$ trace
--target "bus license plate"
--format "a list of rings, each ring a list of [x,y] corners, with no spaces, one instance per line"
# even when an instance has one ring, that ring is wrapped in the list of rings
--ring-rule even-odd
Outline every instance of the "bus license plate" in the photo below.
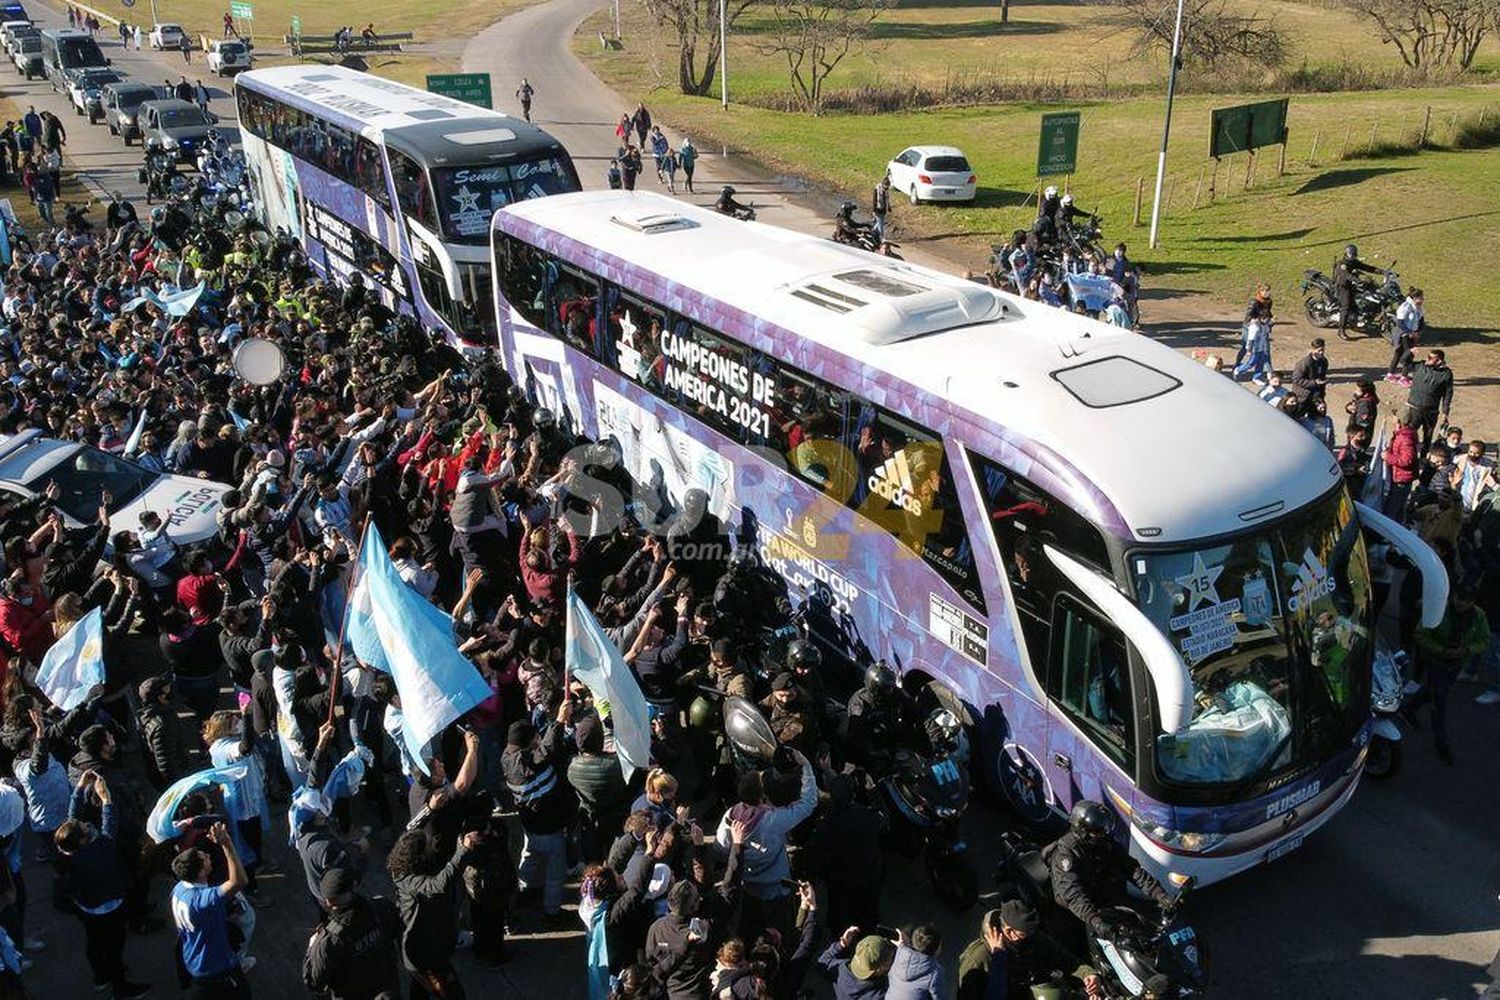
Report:
[[[1268,851],[1266,857],[1266,862],[1272,862],[1295,850],[1301,846],[1305,838],[1305,834],[1298,834],[1281,842]]]

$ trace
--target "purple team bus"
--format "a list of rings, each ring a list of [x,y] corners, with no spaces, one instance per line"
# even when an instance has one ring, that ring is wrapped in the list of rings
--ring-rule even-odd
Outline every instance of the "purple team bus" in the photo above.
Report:
[[[653,194],[591,191],[510,205],[496,213],[492,229],[500,350],[508,371],[567,426],[614,447],[645,492],[675,502],[697,486],[726,523],[754,523],[760,555],[821,610],[822,644],[842,649],[853,668],[876,656],[899,668],[906,685],[938,685],[966,710],[972,764],[1025,819],[1040,822],[1086,797],[1107,802],[1122,818],[1132,852],[1170,884],[1215,881],[1291,851],[1353,795],[1366,753],[1375,616],[1362,528],[1383,537],[1424,569],[1424,621],[1442,616],[1448,584],[1434,554],[1411,533],[1352,499],[1330,454],[1313,436],[1227,379],[1142,336],[926,269],[765,225],[747,224]]]
[[[416,316],[427,329],[440,329],[454,346],[481,353],[494,343],[495,332],[487,249],[490,218],[496,209],[513,201],[580,189],[571,158],[556,139],[533,125],[487,109],[340,66],[299,65],[249,71],[235,76],[235,88],[244,150],[258,213],[268,229],[290,232],[302,243],[312,265],[323,275],[344,280],[359,273],[392,309]]]

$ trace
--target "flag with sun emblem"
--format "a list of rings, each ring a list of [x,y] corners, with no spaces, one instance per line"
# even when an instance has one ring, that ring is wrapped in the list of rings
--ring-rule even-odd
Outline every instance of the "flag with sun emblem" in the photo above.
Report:
[[[37,672],[36,684],[60,710],[69,711],[83,703],[92,687],[104,683],[105,674],[102,656],[102,609],[95,608],[80,620],[47,651]]]

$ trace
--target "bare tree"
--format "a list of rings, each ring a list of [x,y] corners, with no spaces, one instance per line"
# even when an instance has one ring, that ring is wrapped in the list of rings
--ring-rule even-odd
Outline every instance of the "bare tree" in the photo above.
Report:
[[[1231,60],[1245,60],[1268,66],[1278,65],[1286,59],[1286,43],[1281,29],[1271,20],[1238,9],[1230,10],[1227,0],[1185,0],[1181,53],[1184,62],[1196,62],[1210,67]],[[1137,48],[1159,48],[1170,52],[1173,36],[1176,0],[1103,0],[1107,4],[1121,9],[1137,27]]]
[[[846,56],[864,46],[870,37],[875,21],[895,4],[895,0],[829,0],[825,2],[810,0],[771,0],[770,41],[762,44],[762,51],[784,55],[794,96],[805,110],[815,113],[821,110],[825,81]]]
[[[710,93],[717,71],[720,53],[720,0],[642,0],[647,11],[657,24],[671,30],[677,39],[679,58],[679,86],[682,93],[701,96]],[[726,32],[731,31],[741,14],[761,0],[725,0],[725,18]]]
[[[1462,71],[1468,70],[1483,40],[1491,30],[1500,31],[1500,0],[1340,0],[1340,5],[1374,22],[1383,43],[1393,45],[1407,67],[1418,74],[1454,67]]]

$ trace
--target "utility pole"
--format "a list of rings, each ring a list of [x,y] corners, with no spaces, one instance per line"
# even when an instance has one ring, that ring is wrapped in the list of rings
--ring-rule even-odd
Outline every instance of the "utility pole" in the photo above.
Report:
[[[719,0],[720,38],[720,65],[721,87],[721,102],[722,108],[727,110],[728,104],[727,44],[726,0]]]
[[[151,7],[152,25],[153,27],[160,22],[157,10],[156,0],[151,0]]]
[[[620,0],[614,0],[613,4],[614,26],[614,32],[617,42],[622,38],[621,23]]]
[[[1156,248],[1158,243],[1159,220],[1169,138],[1176,77],[1179,64],[1184,0],[1177,0],[1177,6],[1171,53],[1165,118],[1155,183],[1149,242],[1150,247]]]

